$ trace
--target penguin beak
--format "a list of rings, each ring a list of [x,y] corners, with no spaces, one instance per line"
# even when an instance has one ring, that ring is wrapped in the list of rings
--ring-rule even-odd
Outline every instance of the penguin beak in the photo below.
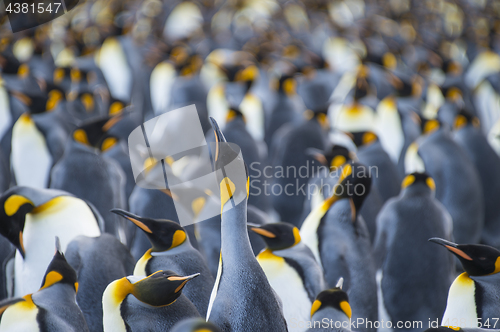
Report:
[[[250,227],[251,230],[256,233],[264,237],[269,238],[276,238],[276,235],[269,231],[258,227]]]
[[[219,156],[220,148],[220,144],[221,142],[226,143],[227,141],[221,131],[216,121],[213,117],[210,117],[211,124],[214,131],[215,139],[215,145],[214,164],[218,160]]]
[[[150,228],[141,220],[142,218],[124,210],[120,209],[112,209],[110,211],[127,219],[134,223],[137,226],[147,233],[152,234],[152,232]]]
[[[439,238],[430,238],[428,241],[436,243],[445,247],[451,252],[456,255],[466,260],[472,261],[473,259],[463,251],[458,248],[458,245],[452,242]]]

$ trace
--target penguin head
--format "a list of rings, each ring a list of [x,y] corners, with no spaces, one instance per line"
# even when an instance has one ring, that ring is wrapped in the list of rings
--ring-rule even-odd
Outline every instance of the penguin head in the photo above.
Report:
[[[77,293],[78,287],[77,275],[75,271],[69,264],[66,260],[61,250],[60,245],[59,239],[60,238],[56,237],[56,251],[53,258],[48,267],[45,273],[41,286],[40,290],[50,287],[55,284],[67,284],[73,287]]]
[[[414,173],[408,174],[403,180],[401,185],[403,190],[409,187],[417,185],[423,185],[427,187],[433,191],[435,191],[436,186],[434,181],[432,177],[425,173],[415,172]]]
[[[127,104],[125,101],[111,97],[109,101],[108,112],[107,112],[109,116],[114,116],[120,114],[124,110],[127,105]]]
[[[465,110],[461,110],[457,115],[455,118],[453,127],[455,131],[465,127],[469,125],[473,125],[474,127],[479,128],[480,126],[480,120],[475,116],[474,116],[469,112]]]
[[[357,147],[367,146],[377,141],[378,139],[377,135],[374,132],[370,131],[361,131],[359,132],[353,132],[349,133],[349,135]]]
[[[118,143],[119,139],[113,135],[109,134],[108,130],[113,126],[121,119],[121,115],[110,117],[105,117],[100,119],[96,119],[84,122],[78,128],[73,131],[72,136],[74,141],[86,146],[96,148],[103,152],[113,147]]]
[[[277,250],[281,250],[289,248],[294,246],[301,241],[300,233],[298,228],[288,223],[282,222],[277,223],[273,223],[261,225],[252,225],[248,224],[249,228],[254,232],[258,234],[263,238],[265,242],[267,247],[272,251]]]
[[[360,210],[363,203],[370,191],[372,182],[370,169],[364,165],[357,162],[348,162],[340,170],[339,180],[333,189],[333,195],[325,200],[325,204],[329,207],[337,201],[345,198],[350,200],[352,213],[352,221],[356,220],[357,212]]]
[[[324,308],[329,307],[336,309],[343,313],[350,319],[352,314],[352,311],[349,302],[347,293],[343,291],[341,286],[342,278],[337,285],[337,287],[320,292],[317,296],[315,301],[313,302],[311,310],[311,318],[318,311]]]
[[[245,123],[246,121],[244,114],[240,111],[238,107],[232,107],[228,110],[226,118],[226,123],[228,123],[236,119],[242,119]]]
[[[186,233],[182,227],[177,223],[173,221],[162,219],[156,219],[141,217],[121,209],[113,209],[110,211],[129,220],[145,232],[145,233],[152,245],[152,252],[163,252],[174,248],[180,245],[186,241],[187,237]]]
[[[247,167],[242,157],[238,147],[234,144],[229,144],[225,138],[216,121],[211,116],[210,120],[214,131],[215,139],[215,143],[211,150],[213,164],[213,168],[216,173],[220,188],[221,207],[223,208],[226,203],[230,202],[235,205],[244,200],[248,199],[249,193],[249,186],[250,180]]]
[[[57,86],[51,86],[46,90],[48,91],[47,96],[48,96],[45,108],[47,112],[51,112],[51,111],[55,110],[60,103],[65,101],[66,99],[64,91],[59,87]]]
[[[288,96],[292,96],[296,94],[296,89],[297,83],[294,77],[290,75],[283,75],[278,79],[280,80],[276,80],[276,90],[280,93],[286,94]]]
[[[427,119],[423,117],[420,118],[421,122],[420,123],[422,135],[427,135],[432,133],[440,129],[442,124],[441,123],[438,119]]]
[[[463,94],[462,90],[458,87],[454,86],[449,86],[447,87],[441,87],[441,92],[446,99],[446,100],[456,104],[463,104]]]
[[[325,152],[314,148],[307,148],[306,153],[310,155],[318,161],[324,166],[328,166],[331,172],[337,170],[350,161],[356,159],[356,155],[345,147],[340,145],[333,145],[330,149]]]
[[[69,195],[59,190],[47,189],[42,189],[27,187],[17,186],[9,189],[0,196],[0,233],[10,241],[19,251],[23,257],[25,253],[23,239],[23,231],[27,214],[42,212],[45,207],[45,203],[49,203],[53,199],[64,194]]]
[[[429,241],[439,244],[445,247],[456,256],[457,256],[460,261],[465,272],[471,276],[482,276],[494,274],[500,272],[500,251],[495,248],[486,245],[474,244],[461,244],[461,245],[439,238],[431,238]]]
[[[213,324],[204,320],[200,318],[191,318],[180,321],[172,328],[171,332],[220,332],[220,329]]]
[[[182,293],[182,290],[187,282],[200,275],[200,273],[187,276],[179,276],[174,272],[167,270],[160,270],[130,285],[130,293],[136,297],[139,301],[156,307],[169,305],[175,302],[179,298]]]

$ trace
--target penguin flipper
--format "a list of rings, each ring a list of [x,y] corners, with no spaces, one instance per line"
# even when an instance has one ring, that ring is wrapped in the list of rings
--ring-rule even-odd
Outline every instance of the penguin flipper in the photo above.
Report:
[[[104,233],[105,231],[105,223],[103,218],[99,212],[93,204],[89,201],[85,200],[85,201],[90,208],[96,220],[101,233]]]
[[[15,298],[13,299],[8,299],[1,301],[0,302],[0,318],[1,318],[4,312],[11,306],[17,303],[22,301],[26,301],[25,299],[21,298]]]

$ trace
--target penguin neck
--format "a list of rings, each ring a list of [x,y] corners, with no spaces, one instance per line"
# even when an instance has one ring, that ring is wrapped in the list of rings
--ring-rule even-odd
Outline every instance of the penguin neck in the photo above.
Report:
[[[229,257],[236,255],[239,257],[246,256],[254,257],[250,244],[247,228],[247,200],[245,199],[231,209],[226,202],[221,218],[221,251],[223,259]]]
[[[331,307],[327,307],[322,309],[315,313],[311,319],[311,324],[314,324],[316,322],[322,322],[325,318],[329,321],[327,322],[333,321],[333,325],[336,322],[341,322],[341,323],[345,322],[349,323],[350,319],[346,316],[346,314],[342,312],[337,309]],[[344,323],[345,326],[350,326],[348,325]]]
[[[432,191],[429,187],[424,184],[415,184],[405,189],[402,194],[403,197],[426,196],[434,196]]]

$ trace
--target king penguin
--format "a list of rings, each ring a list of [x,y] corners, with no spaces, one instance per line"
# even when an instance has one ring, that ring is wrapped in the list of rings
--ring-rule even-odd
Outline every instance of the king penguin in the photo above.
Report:
[[[454,131],[453,135],[454,139],[462,148],[478,170],[478,174],[480,178],[483,192],[485,206],[484,215],[484,226],[481,237],[481,242],[500,249],[500,206],[498,206],[498,197],[500,197],[500,174],[498,170],[500,169],[500,156],[498,156],[488,142],[486,137],[481,130],[478,118],[465,111],[461,111],[455,118]]]
[[[308,320],[311,306],[317,294],[326,288],[323,272],[310,249],[301,242],[299,229],[288,223],[281,222],[262,225],[249,225],[250,229],[261,236],[266,243],[266,249],[257,255],[257,260],[261,266],[274,290],[283,302],[283,310],[289,331],[304,331],[304,328],[297,327],[299,322]]]
[[[222,332],[216,326],[209,322],[207,322],[203,319],[199,318],[189,318],[191,319],[186,319],[178,323],[172,328],[171,332]]]
[[[87,332],[89,331],[83,314],[76,302],[76,294],[78,290],[78,283],[76,273],[66,260],[56,239],[56,252],[45,273],[40,289],[35,293],[26,295],[21,298],[11,299],[4,302],[0,302],[0,332],[10,332],[14,331],[19,332],[60,332],[64,331],[73,332]]]
[[[364,131],[360,132],[351,132],[353,140],[358,149],[356,154],[360,162],[376,170],[377,174],[373,178],[373,186],[377,188],[384,203],[390,198],[398,195],[400,190],[400,184],[401,180],[399,176],[397,168],[389,156],[385,151],[378,136],[374,132],[368,131]]]
[[[340,278],[335,288],[325,290],[318,294],[311,308],[310,317],[311,315],[310,327],[306,332],[347,332],[351,331],[350,326],[350,321],[352,314],[352,310],[350,306],[347,293],[342,290],[343,279]]]
[[[127,247],[111,234],[104,233],[98,237],[78,236],[69,243],[65,252],[66,259],[71,266],[76,271],[79,284],[79,290],[76,298],[78,305],[82,311],[90,331],[93,332],[103,332],[102,319],[102,296],[108,284],[115,280],[131,275],[133,272],[135,261],[132,257]]]
[[[131,236],[126,228],[126,223],[117,216],[108,211],[115,207],[120,208],[126,207],[125,192],[125,184],[126,178],[124,172],[116,161],[102,154],[118,143],[118,139],[106,132],[121,118],[118,116],[109,118],[108,117],[90,121],[82,124],[74,130],[68,142],[63,156],[52,169],[51,175],[52,179],[50,187],[56,189],[68,191],[78,197],[89,201],[95,206],[105,221],[105,231],[116,236],[123,243],[129,242]]]
[[[37,290],[53,254],[52,245],[54,236],[59,236],[63,252],[69,242],[78,235],[84,235],[92,237],[100,236],[103,225],[102,219],[96,210],[86,202],[65,192],[51,189],[40,189],[25,187],[13,187],[0,196],[0,233],[8,239],[17,249],[15,260],[14,296],[23,296]]]
[[[354,308],[353,315],[354,319],[362,318],[366,321],[376,321],[378,317],[377,300],[377,291],[375,275],[375,265],[373,261],[371,245],[368,230],[363,218],[359,215],[359,211],[371,187],[371,175],[369,169],[361,164],[352,162],[343,166],[337,184],[333,189],[333,195],[327,198],[310,213],[302,225],[300,233],[304,243],[310,247],[316,258],[323,268],[326,281],[329,285],[335,284],[339,278],[343,277],[346,282],[346,289]],[[363,331],[374,331],[373,327],[364,326],[360,324],[357,328]]]
[[[422,120],[423,135],[410,145],[405,155],[405,169],[407,173],[424,172],[433,178],[436,184],[436,197],[445,207],[453,218],[453,231],[454,239],[460,243],[479,243],[484,222],[484,201],[479,174],[474,165],[465,152],[453,139],[449,130],[436,119]]]
[[[182,294],[182,290],[188,282],[199,275],[179,276],[175,272],[160,270],[148,276],[129,276],[116,280],[109,284],[104,292],[102,300],[103,308],[103,322],[104,332],[118,332],[167,331],[179,321],[186,318],[199,317],[199,314],[193,304]]]
[[[248,236],[247,225],[248,173],[241,155],[236,154],[228,145],[215,120],[211,118],[216,141],[213,157],[217,180],[220,182],[221,200],[221,252],[216,281],[211,295],[207,318],[224,331],[236,331],[240,332],[262,330],[273,332],[283,332],[288,330],[279,299],[273,290],[253,253]],[[226,166],[232,161],[233,168]],[[244,171],[247,175],[240,174]]]
[[[214,284],[214,280],[204,259],[200,253],[195,249],[191,245],[186,232],[178,223],[168,220],[146,218],[138,216],[126,211],[118,209],[112,209],[113,212],[131,221],[143,231],[144,231],[152,246],[139,260],[136,264],[134,271],[135,276],[150,275],[156,271],[161,270],[172,270],[184,275],[189,275],[200,272],[200,276],[188,284],[185,288],[183,292],[190,301],[194,304],[198,311],[202,316],[206,316],[211,291]]]
[[[451,239],[453,226],[451,217],[444,207],[435,197],[435,184],[432,178],[424,173],[413,173],[406,176],[402,184],[402,192],[399,196],[388,201],[381,211],[377,218],[377,233],[374,248],[374,254],[377,265],[377,283],[379,295],[379,317],[385,321],[391,321],[394,327],[398,321],[422,321],[435,320],[441,317],[446,306],[447,290],[451,284],[454,270],[454,265],[450,257],[434,250],[428,246],[427,240],[430,236],[437,235],[443,238]]]
[[[439,238],[431,238],[429,240],[445,247],[458,258],[465,272],[459,275],[452,284],[449,290],[446,309],[442,319],[441,324],[447,326],[478,327],[478,322],[484,325],[487,322],[493,326],[498,319],[498,299],[500,295],[499,278],[500,280],[500,251],[490,246],[474,244],[465,244],[461,245]]]

